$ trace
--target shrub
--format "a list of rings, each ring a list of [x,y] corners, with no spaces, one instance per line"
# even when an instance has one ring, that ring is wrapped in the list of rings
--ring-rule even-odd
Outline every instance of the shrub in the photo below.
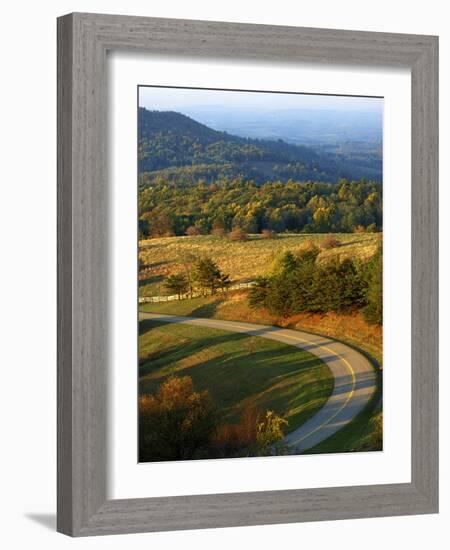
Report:
[[[273,239],[278,238],[278,235],[276,231],[268,229],[263,229],[261,233],[261,237],[265,239]]]
[[[305,239],[301,244],[297,250],[298,254],[304,251],[310,252],[311,251],[319,251],[319,249],[317,245],[314,240],[310,239]]]
[[[377,228],[375,223],[371,223],[373,224],[369,224],[366,229],[366,232],[370,233],[374,233],[377,232]]]
[[[353,232],[355,233],[362,234],[360,233],[365,233],[366,231],[365,227],[362,225],[356,225],[355,227],[354,225]]]
[[[259,413],[254,406],[249,405],[244,408],[239,424],[224,424],[218,427],[212,439],[212,443],[216,450],[221,455],[228,455],[236,454],[254,447],[257,439],[257,426],[259,418]]]
[[[272,410],[267,410],[265,414],[258,422],[257,426],[256,441],[257,443],[258,455],[265,455],[272,454],[272,447],[283,439],[284,435],[283,430],[283,426],[288,424],[288,421],[277,415]]]
[[[320,252],[320,251],[316,244],[310,239],[304,241],[301,247],[296,250],[296,257],[299,262],[307,262],[314,263],[316,259]]]
[[[195,226],[191,226],[186,229],[186,235],[191,236],[195,236],[200,235],[202,234],[201,229]]]
[[[246,232],[242,229],[241,228],[237,228],[233,230],[228,234],[228,238],[232,241],[243,241],[247,240],[248,236]]]
[[[216,417],[208,391],[194,392],[191,376],[183,377],[171,377],[161,384],[156,395],[143,395],[139,397],[139,460],[145,461],[189,459],[207,452],[210,439],[216,428]]]
[[[324,250],[335,248],[341,245],[341,242],[333,235],[328,235],[322,240],[321,245],[322,249],[326,249]]]
[[[218,427],[211,441],[212,444],[218,454],[222,456],[257,456],[273,454],[274,447],[278,447],[284,436],[283,430],[283,426],[288,424],[287,420],[277,415],[272,411],[268,410],[262,413],[256,409],[254,405],[247,405],[244,409],[238,424],[226,424]]]
[[[222,227],[216,227],[212,229],[211,234],[212,235],[217,236],[221,236],[221,237],[225,236],[225,229]]]

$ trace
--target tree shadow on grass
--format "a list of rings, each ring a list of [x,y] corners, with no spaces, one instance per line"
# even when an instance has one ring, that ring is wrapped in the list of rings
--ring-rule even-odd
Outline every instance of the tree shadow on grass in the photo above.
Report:
[[[217,300],[204,304],[194,309],[189,315],[193,317],[206,318],[212,318],[217,310],[218,306],[221,302],[220,300]]]
[[[357,239],[357,240],[345,242],[340,242],[338,246],[335,248],[341,248],[353,246],[353,245],[363,243],[370,244],[370,240],[368,239]]]
[[[142,358],[140,361],[139,375],[144,376],[150,372],[162,368],[166,362],[175,363],[192,355],[201,351],[217,345],[245,339],[246,335],[241,333],[229,332],[222,334],[211,334],[211,331],[219,330],[206,327],[193,327],[196,329],[205,331],[205,337],[201,338],[190,339],[188,335],[184,338],[181,334],[179,340],[183,340],[180,344],[176,344],[151,353],[148,357]],[[140,336],[155,328],[159,328],[165,325],[173,325],[173,323],[160,320],[156,321],[152,320],[145,320],[140,322]],[[191,329],[191,325],[176,325],[179,326],[185,326]]]
[[[296,376],[300,373],[316,367],[321,362],[318,358],[308,355],[298,358],[299,350],[290,346],[247,353],[247,350],[234,350],[202,360],[200,353],[215,345],[245,339],[245,335],[232,333],[224,336],[206,338],[199,341],[186,342],[161,351],[148,358],[140,367],[140,382],[141,392],[153,392],[171,373],[171,366],[198,353],[198,361],[178,371],[178,375],[188,375],[192,377],[195,389],[199,391],[208,390],[214,400],[224,409],[235,406],[239,401],[259,392],[265,391],[278,382],[283,375]],[[297,361],[293,364],[293,355],[297,355]]]
[[[164,279],[163,275],[151,275],[145,278],[141,279],[139,279],[139,287],[145,286],[150,284],[161,283]]]

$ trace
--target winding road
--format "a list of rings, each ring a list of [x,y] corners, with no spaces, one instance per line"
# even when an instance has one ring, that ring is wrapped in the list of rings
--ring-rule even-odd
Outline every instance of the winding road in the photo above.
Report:
[[[358,351],[338,341],[325,337],[291,329],[240,322],[139,312],[139,320],[147,319],[164,323],[180,323],[241,333],[270,339],[301,348],[317,356],[328,365],[334,377],[334,389],[324,406],[312,417],[297,429],[285,436],[284,442],[294,448],[297,453],[308,450],[329,437],[349,423],[368,403],[376,390],[376,373],[370,361]]]

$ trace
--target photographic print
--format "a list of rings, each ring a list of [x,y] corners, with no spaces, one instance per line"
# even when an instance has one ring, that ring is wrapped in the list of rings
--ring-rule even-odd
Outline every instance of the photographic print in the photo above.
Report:
[[[382,362],[383,98],[258,91],[139,86],[137,104],[139,335],[138,400],[139,462],[379,451],[383,449]]]

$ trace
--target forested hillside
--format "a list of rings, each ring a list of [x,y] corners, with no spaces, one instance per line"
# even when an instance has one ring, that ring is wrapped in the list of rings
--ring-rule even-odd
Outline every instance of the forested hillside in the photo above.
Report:
[[[368,231],[380,231],[382,227],[382,188],[379,184],[362,181],[352,182],[343,179],[337,184],[288,182],[284,183],[266,183],[262,185],[237,179],[233,180],[221,179],[211,184],[186,182],[170,183],[162,177],[159,181],[142,189],[139,194],[140,232],[141,238],[193,234],[219,234],[238,229],[248,233],[259,233],[265,230],[280,232],[318,233]]]
[[[163,180],[184,184],[188,183],[195,184],[200,179],[207,183],[214,182],[218,177],[241,178],[260,184],[270,181],[285,182],[289,180],[325,182],[336,183],[342,178],[353,179],[365,178],[381,182],[382,166],[381,157],[375,154],[361,155],[318,152],[309,147],[289,144],[282,140],[272,141],[239,137],[227,133],[214,130],[180,113],[152,111],[140,107],[139,112],[139,169],[141,186],[147,186]]]

